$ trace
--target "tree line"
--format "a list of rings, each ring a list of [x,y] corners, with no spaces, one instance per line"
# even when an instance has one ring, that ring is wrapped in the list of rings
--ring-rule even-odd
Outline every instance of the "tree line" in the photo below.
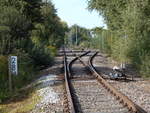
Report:
[[[18,56],[18,63],[19,73],[17,77],[15,76],[13,77],[13,81],[15,84],[14,89],[21,88],[21,87],[26,84],[34,78],[36,74],[34,73],[41,69],[45,68],[51,65],[53,61],[53,59],[56,54],[57,48],[61,47],[63,43],[65,35],[65,33],[68,29],[66,23],[61,21],[59,17],[57,16],[57,12],[54,6],[51,1],[37,0],[0,0],[0,100],[6,99],[9,95],[8,86],[8,56],[13,55],[14,55]]]
[[[103,52],[107,53],[116,60],[121,63],[126,63],[124,62],[131,64],[139,71],[141,75],[145,77],[149,77],[150,75],[150,21],[149,23],[150,17],[150,1],[148,0],[110,0],[88,0],[88,9],[91,11],[96,11],[105,18],[104,19],[104,20],[107,25],[107,29],[101,28],[103,27],[98,27],[91,29],[84,28],[77,25],[73,25],[70,29],[68,34],[69,40],[73,46],[74,45],[80,45],[80,47],[95,48],[99,49]]]
[[[106,50],[110,55],[116,59],[121,62],[128,62],[134,65],[139,71],[142,75],[146,76],[150,76],[150,21],[149,23],[150,17],[150,12],[149,14],[150,8],[150,1],[148,0],[97,0],[88,0],[88,6],[89,10],[95,10],[100,13],[99,14],[103,16],[106,24],[107,24],[108,28],[107,30],[97,30],[95,34],[99,34],[100,40],[104,40],[104,45]]]

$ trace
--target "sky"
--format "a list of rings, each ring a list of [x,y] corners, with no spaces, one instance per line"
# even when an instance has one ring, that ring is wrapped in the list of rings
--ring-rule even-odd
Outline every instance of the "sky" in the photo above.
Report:
[[[87,9],[87,0],[52,0],[53,4],[54,4],[56,9],[57,9],[57,13],[58,15],[61,19],[63,21],[67,22],[69,26],[71,26],[75,24],[79,25],[80,26],[85,27],[91,29],[89,28],[100,27],[104,27],[102,26],[106,27],[106,25],[105,25],[102,17],[100,16],[99,15],[96,11],[92,11],[92,12]]]

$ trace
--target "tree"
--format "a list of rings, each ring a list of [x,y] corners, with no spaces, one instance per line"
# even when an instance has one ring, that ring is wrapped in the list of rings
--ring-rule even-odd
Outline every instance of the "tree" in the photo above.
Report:
[[[83,27],[81,27],[77,25],[72,25],[74,26],[71,26],[69,31],[68,36],[69,39],[67,40],[72,41],[70,42],[74,45],[80,45],[83,41],[87,41],[91,36],[90,30]]]
[[[31,25],[31,22],[27,20],[25,16],[21,15],[19,11],[15,8],[10,6],[11,7],[0,7],[0,37],[1,54],[10,54],[12,52],[13,48],[16,48],[20,45],[17,42],[18,39],[18,42],[22,42],[20,41],[23,40],[28,37]]]
[[[104,18],[109,30],[115,34],[116,40],[113,41],[115,42],[112,46],[113,50],[112,52],[113,56],[118,57],[117,59],[122,59],[120,60],[125,61],[127,59],[133,64],[140,70],[143,62],[145,62],[145,59],[143,59],[143,56],[149,56],[150,52],[150,46],[149,48],[150,42],[150,37],[149,39],[150,33],[150,26],[149,22],[150,18],[150,14],[148,13],[150,10],[150,4],[149,0],[140,0],[142,1],[134,0],[88,0],[89,9],[92,10],[97,10]],[[118,53],[119,51],[119,56],[117,55]],[[150,74],[150,70],[149,73],[146,74]]]

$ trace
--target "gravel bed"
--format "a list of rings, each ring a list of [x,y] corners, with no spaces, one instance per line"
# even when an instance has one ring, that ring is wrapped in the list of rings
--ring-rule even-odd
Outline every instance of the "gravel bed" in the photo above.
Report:
[[[88,68],[83,65],[78,59],[76,62],[75,60],[75,62],[72,66],[72,70],[73,74],[72,72],[74,78],[88,78],[91,79],[89,78],[93,79],[95,77],[91,76],[91,74],[89,70],[88,72]],[[89,58],[89,56],[87,57],[88,56],[84,56],[81,58],[87,65],[87,62]],[[76,57],[68,57],[68,62],[69,62],[74,58]]]
[[[64,80],[60,79],[62,64],[62,58],[58,58],[60,57],[56,58],[56,62],[55,65],[48,69],[43,72],[47,75],[44,75],[40,78],[34,82],[35,91],[37,95],[38,95],[40,99],[38,103],[37,103],[35,107],[30,113],[63,113],[64,108],[63,105],[63,100],[64,90],[63,81]]]
[[[149,113],[150,113],[150,89],[149,91],[150,87],[150,81],[144,81],[128,82],[124,82],[114,81],[116,82],[112,84],[112,85],[120,91],[127,96],[134,102],[141,107],[146,111]],[[112,83],[112,81],[110,82]]]
[[[72,80],[72,84],[74,91],[73,97],[75,100],[75,106],[78,106],[78,113],[128,113],[128,109],[123,107],[122,104],[121,104],[106,90],[95,80]],[[93,77],[81,63],[82,62],[77,61],[73,64],[72,68],[73,72],[73,76],[75,77],[79,76],[78,77],[82,78],[91,77],[91,78]],[[82,60],[86,62],[87,63],[89,56],[87,57],[82,57]],[[69,56],[68,61],[70,61],[74,58]]]
[[[110,83],[121,92],[127,96],[134,102],[144,109],[146,111],[149,113],[150,113],[150,89],[149,91],[150,87],[150,81],[146,80],[143,79],[139,77],[135,71],[131,69],[127,69],[127,73],[129,77],[132,76],[134,76],[134,80],[136,81],[122,81],[108,80],[106,80]],[[106,58],[105,56],[101,54],[101,56],[98,56],[95,58],[93,63],[97,70],[102,73],[106,76],[111,72],[112,72],[112,68],[116,62],[111,60],[109,59],[111,58]]]
[[[55,112],[63,113],[63,88],[62,81],[58,81],[55,79],[53,79],[57,76],[52,75],[48,75],[43,77],[41,77],[38,81],[37,79],[36,92],[39,97],[40,97],[40,101],[37,103],[35,107],[30,113],[57,113]]]
[[[74,94],[73,98],[75,98],[76,106],[78,106],[78,113],[127,113],[128,111],[128,109],[123,107],[111,94],[107,92],[107,90],[100,85],[96,80],[90,80],[88,81],[72,81],[73,86],[74,90]]]
[[[112,96],[107,96],[107,98],[104,97],[106,96],[102,94],[101,91],[103,92],[105,90],[100,90],[103,88],[98,88],[94,87],[97,85],[92,85],[89,81],[85,81],[80,84],[81,81],[73,81],[73,85],[75,89],[75,97],[78,98],[78,103],[80,107],[79,111],[83,111],[83,113],[123,113],[127,112],[125,108],[123,107],[119,107],[117,106],[117,108],[119,108],[123,111],[120,111],[117,109],[113,111],[109,105],[116,105],[118,104],[115,104],[112,98]],[[144,80],[141,78],[137,77],[137,73],[135,72],[131,69],[130,69],[126,71],[129,71],[127,72],[129,77],[132,76],[136,77],[133,79],[136,81],[127,81],[129,82],[122,81],[106,80],[110,83],[117,89],[127,96],[134,102],[144,109],[149,113],[150,113],[150,81]],[[116,62],[111,60],[111,59],[106,57],[106,55],[100,54],[96,57],[93,63],[97,70],[102,73],[106,76],[108,76],[109,73],[112,72],[112,68]],[[75,76],[84,77],[82,76],[86,77],[87,75],[87,74],[83,65],[82,65],[79,61],[75,63],[77,64],[73,64],[74,74]],[[85,61],[87,61],[89,57],[83,57],[82,59]],[[69,57],[68,60],[69,61],[75,57]],[[107,109],[109,111],[106,111],[106,107]],[[103,104],[101,103],[99,102],[103,102]],[[104,109],[103,107],[102,105],[104,105]],[[94,107],[97,106],[99,107]]]

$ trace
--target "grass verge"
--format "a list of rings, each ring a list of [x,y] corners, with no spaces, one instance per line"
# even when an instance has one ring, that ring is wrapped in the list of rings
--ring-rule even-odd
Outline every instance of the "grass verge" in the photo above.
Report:
[[[30,89],[31,90],[27,89],[29,90],[26,89],[26,91],[21,91],[16,94],[12,99],[12,100],[7,101],[6,103],[0,104],[0,113],[27,113],[32,110],[35,106],[40,100],[40,97],[34,92],[36,91],[34,91]]]

